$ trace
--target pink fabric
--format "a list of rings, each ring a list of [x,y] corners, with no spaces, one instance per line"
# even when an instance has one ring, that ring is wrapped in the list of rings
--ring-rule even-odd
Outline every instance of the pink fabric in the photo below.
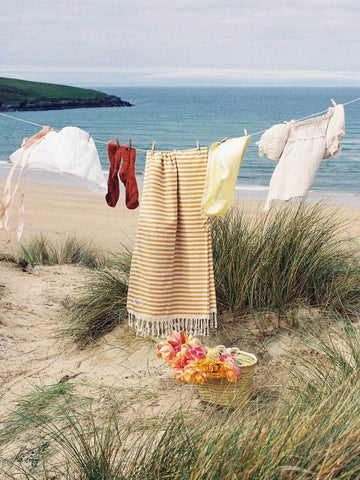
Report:
[[[38,133],[29,138],[25,137],[22,143],[23,150],[17,162],[11,168],[5,183],[2,204],[0,207],[0,219],[4,217],[4,227],[6,231],[9,231],[9,211],[20,183],[20,181],[22,186],[20,208],[20,216],[17,234],[18,241],[20,241],[23,232],[24,224],[24,199],[25,179],[26,169],[28,161],[28,154],[25,158],[24,163],[23,160],[24,154],[26,150],[42,141],[42,139],[53,129],[45,125]],[[11,190],[11,182],[16,166],[21,166],[18,180],[12,192]],[[9,237],[5,245],[5,249],[11,241]]]

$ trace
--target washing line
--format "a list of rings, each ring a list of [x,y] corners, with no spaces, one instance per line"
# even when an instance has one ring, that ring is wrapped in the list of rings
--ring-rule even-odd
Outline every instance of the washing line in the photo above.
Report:
[[[0,112],[0,115],[11,119],[16,120],[33,125],[43,128],[45,126],[34,122],[6,114]],[[327,113],[328,109],[325,110],[320,112],[314,113],[305,117],[295,120],[297,121],[302,121],[312,117]],[[343,104],[343,106],[346,106],[355,102],[360,101],[360,97],[357,98]],[[264,130],[252,133],[246,135],[253,136],[259,135],[263,133],[268,129],[264,129]],[[93,138],[94,142],[103,144],[107,145],[108,142],[96,139],[94,139]],[[137,148],[138,151],[140,151],[146,152],[150,149],[145,149]],[[54,129],[54,130],[59,131],[59,130]]]

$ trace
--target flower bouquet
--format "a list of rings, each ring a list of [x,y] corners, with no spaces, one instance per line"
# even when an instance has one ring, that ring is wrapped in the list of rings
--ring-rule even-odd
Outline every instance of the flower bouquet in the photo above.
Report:
[[[165,360],[174,373],[175,378],[182,383],[192,383],[197,385],[200,396],[204,401],[226,405],[240,402],[239,392],[243,398],[250,389],[254,371],[257,360],[255,356],[247,352],[243,352],[236,348],[227,348],[221,345],[213,348],[204,348],[199,340],[194,337],[188,337],[182,332],[172,332],[167,339],[157,345],[157,356]]]

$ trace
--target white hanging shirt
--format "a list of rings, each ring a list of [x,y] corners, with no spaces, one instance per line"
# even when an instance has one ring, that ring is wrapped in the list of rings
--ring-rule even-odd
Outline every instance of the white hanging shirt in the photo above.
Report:
[[[334,107],[330,107],[325,115],[301,121],[292,120],[281,124],[274,125],[263,134],[260,141],[256,143],[259,148],[259,156],[266,156],[273,160],[279,160],[271,178],[268,194],[264,209],[268,211],[274,199],[287,201],[296,197],[305,197],[310,189],[322,159],[338,156],[341,150],[340,142],[345,134],[345,117],[343,105],[339,104]]]
[[[27,162],[29,168],[37,168],[70,175],[83,180],[88,188],[99,193],[106,193],[107,189],[107,184],[101,166],[97,150],[93,139],[89,136],[87,132],[76,127],[66,127],[58,132],[54,131],[50,131],[41,141],[26,149],[22,147],[10,155],[11,162],[21,167]]]

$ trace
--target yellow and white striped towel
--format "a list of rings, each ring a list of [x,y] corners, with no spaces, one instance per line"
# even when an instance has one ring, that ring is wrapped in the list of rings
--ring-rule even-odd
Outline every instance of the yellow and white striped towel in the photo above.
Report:
[[[207,147],[199,149],[166,151],[148,151],[147,156],[143,192],[136,237],[131,266],[127,304],[130,325],[135,326],[137,334],[143,335],[164,336],[174,330],[184,330],[195,335],[209,335],[209,327],[216,327],[216,302],[214,282],[211,236],[209,220],[201,214],[201,205],[207,170]]]

